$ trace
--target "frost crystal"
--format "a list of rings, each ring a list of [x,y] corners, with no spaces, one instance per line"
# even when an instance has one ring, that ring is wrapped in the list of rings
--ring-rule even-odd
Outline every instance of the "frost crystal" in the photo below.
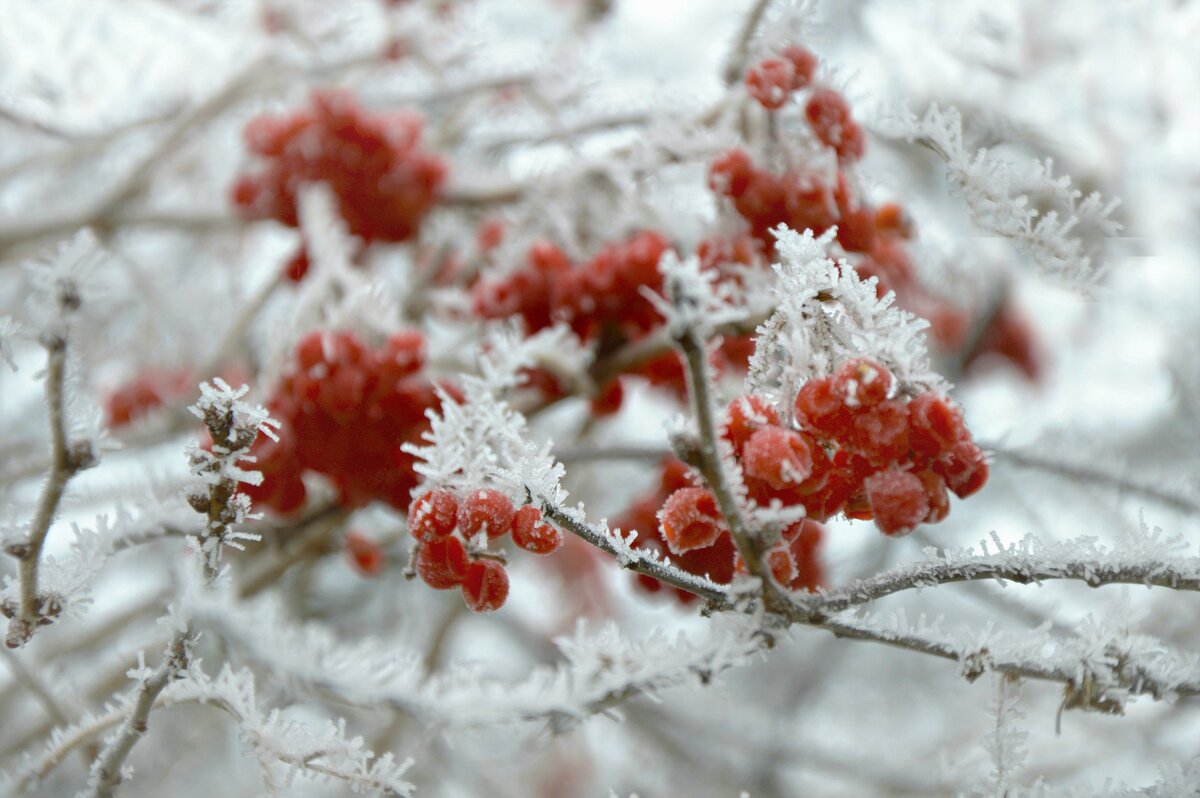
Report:
[[[1086,196],[1073,187],[1069,176],[1053,177],[1053,161],[1036,162],[1029,176],[1018,176],[1010,163],[982,149],[970,155],[964,146],[961,116],[955,108],[943,110],[933,104],[920,119],[905,109],[894,122],[895,134],[927,144],[945,163],[952,186],[965,202],[975,223],[982,228],[1013,240],[1019,251],[1031,257],[1044,272],[1072,281],[1087,282],[1098,277],[1092,263],[1095,252],[1089,252],[1082,235],[1114,236],[1122,227],[1110,217],[1120,200],[1105,201],[1097,191]],[[1038,210],[1047,205],[1051,210]]]
[[[924,333],[929,323],[896,306],[893,292],[878,298],[875,278],[861,280],[848,262],[831,260],[826,251],[837,232],[832,228],[818,238],[809,229],[800,234],[781,225],[775,232],[780,262],[773,266],[779,279],[777,311],[758,329],[759,336],[747,379],[749,392],[770,396],[792,397],[806,380],[831,373],[838,364],[855,357],[867,356],[888,367],[908,391],[945,390],[945,381],[930,368]]]

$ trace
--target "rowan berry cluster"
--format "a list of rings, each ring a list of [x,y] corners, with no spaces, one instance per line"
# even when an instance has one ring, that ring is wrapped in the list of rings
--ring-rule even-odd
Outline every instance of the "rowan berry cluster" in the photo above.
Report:
[[[303,185],[318,182],[326,184],[337,198],[338,208],[351,233],[368,243],[373,241],[402,242],[412,238],[436,202],[448,169],[442,157],[421,148],[422,119],[414,113],[371,114],[361,108],[353,94],[344,90],[314,91],[310,107],[284,116],[261,116],[248,123],[244,135],[249,150],[260,157],[262,164],[259,173],[241,176],[234,185],[232,199],[243,216],[249,219],[273,219],[292,227],[299,227],[297,196]],[[288,267],[292,272],[301,271],[295,262]]]
[[[619,528],[638,532],[633,546],[670,555],[672,565],[687,572],[708,578],[717,583],[728,584],[740,567],[740,559],[711,491],[695,486],[687,466],[678,460],[668,459],[663,463],[658,487],[634,503],[615,523]],[[823,582],[823,571],[817,551],[824,532],[821,525],[806,519],[784,529],[780,543],[767,553],[766,560],[776,580],[790,590],[814,590]],[[640,574],[636,578],[637,584],[648,592],[657,593],[663,589],[662,583],[652,577]],[[697,598],[693,594],[675,587],[674,596],[685,606]]]
[[[460,495],[438,487],[420,495],[412,501],[408,509],[408,527],[416,542],[415,571],[428,586],[440,590],[459,588],[469,608],[478,613],[501,608],[509,595],[509,581],[502,556],[487,549],[488,543],[510,533],[515,544],[526,551],[541,555],[555,552],[563,543],[562,531],[543,521],[540,509],[529,505],[516,508],[507,496],[493,489],[475,489]]]
[[[852,519],[873,520],[880,530],[889,535],[908,533],[920,524],[941,522],[949,512],[948,490],[963,499],[979,490],[987,480],[988,467],[981,449],[974,443],[958,409],[945,397],[929,391],[907,401],[897,392],[894,377],[885,367],[864,358],[843,363],[832,376],[806,381],[795,398],[794,426],[782,424],[778,411],[760,397],[744,397],[732,403],[724,433],[740,461],[749,497],[760,505],[804,506],[808,518],[821,521],[841,512]]]
[[[369,348],[351,331],[319,331],[308,334],[298,343],[293,364],[266,405],[280,425],[278,442],[260,437],[252,452],[263,477],[262,484],[243,488],[254,501],[286,515],[299,510],[307,496],[302,474],[308,470],[327,476],[337,490],[341,506],[358,507],[378,499],[400,510],[406,509],[418,480],[413,470],[414,457],[401,449],[404,443],[416,443],[430,427],[424,411],[440,404],[435,385],[421,373],[424,364],[423,339],[413,332],[394,334],[378,348]]]

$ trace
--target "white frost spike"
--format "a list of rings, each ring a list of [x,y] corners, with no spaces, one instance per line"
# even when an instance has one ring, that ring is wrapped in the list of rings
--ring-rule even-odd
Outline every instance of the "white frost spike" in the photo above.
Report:
[[[801,384],[814,377],[825,376],[845,360],[866,356],[888,367],[902,385],[916,391],[948,389],[944,380],[930,368],[924,333],[929,323],[896,306],[893,292],[878,298],[875,277],[863,281],[847,262],[831,260],[826,251],[836,235],[835,227],[815,238],[810,229],[801,234],[782,226],[774,231],[780,260],[774,267],[779,279],[777,312],[761,326],[747,379],[749,392],[769,396],[779,395],[780,400],[789,403]]]
[[[442,391],[440,411],[428,410],[432,428],[423,437],[429,444],[424,446],[405,444],[403,449],[421,460],[413,467],[424,479],[426,485],[461,489],[477,489],[486,484],[498,484],[514,501],[523,502],[530,495],[559,505],[567,496],[559,484],[564,469],[551,455],[549,446],[539,447],[530,442],[525,418],[509,406],[503,397],[521,382],[520,371],[533,363],[534,354],[546,343],[542,338],[519,339],[511,330],[500,329],[482,345],[478,358],[481,376],[461,376],[458,382],[464,396],[461,403]]]
[[[1071,281],[1085,283],[1099,276],[1093,265],[1094,254],[1085,250],[1084,240],[1074,231],[1081,226],[1100,236],[1114,236],[1122,226],[1110,218],[1120,200],[1105,201],[1097,191],[1086,196],[1073,187],[1068,176],[1054,178],[1052,161],[1036,162],[1030,175],[1018,175],[1010,163],[994,156],[985,148],[969,155],[964,146],[961,115],[955,108],[941,109],[933,104],[920,119],[905,109],[894,123],[894,133],[910,140],[919,139],[929,146],[945,163],[952,186],[965,202],[975,224],[984,229],[1013,240],[1019,251],[1031,257],[1043,271]],[[1051,210],[1038,210],[1046,205],[1052,206]]]
[[[718,281],[717,270],[703,270],[695,255],[681,260],[674,251],[668,250],[660,258],[659,269],[664,278],[664,291],[669,300],[643,288],[642,293],[666,319],[668,330],[677,336],[694,329],[705,339],[719,325],[744,318],[747,313],[732,302],[731,287]]]

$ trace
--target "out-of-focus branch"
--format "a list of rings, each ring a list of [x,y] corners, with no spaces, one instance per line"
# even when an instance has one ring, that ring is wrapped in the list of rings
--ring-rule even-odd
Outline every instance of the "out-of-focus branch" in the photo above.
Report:
[[[742,77],[749,54],[750,42],[759,27],[771,0],[756,0],[745,17],[742,25],[738,32],[731,51],[725,64],[723,76],[724,81],[727,86],[733,85]]]

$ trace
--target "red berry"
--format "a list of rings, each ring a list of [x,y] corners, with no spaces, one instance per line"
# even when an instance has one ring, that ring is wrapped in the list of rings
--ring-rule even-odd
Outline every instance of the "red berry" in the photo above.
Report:
[[[959,498],[966,498],[981,489],[988,479],[989,469],[983,451],[971,440],[963,440],[954,445],[951,451],[933,464],[933,470],[944,478],[947,485]]]
[[[845,406],[844,395],[835,390],[833,379],[828,378],[808,380],[801,388],[795,401],[795,406],[797,421],[802,428],[815,434],[827,436],[837,439],[843,438],[848,434],[852,416]]]
[[[375,576],[382,572],[386,564],[386,555],[380,545],[359,531],[351,530],[346,533],[343,538],[343,547],[349,561],[358,573],[365,576]]]
[[[876,406],[862,409],[854,419],[851,442],[858,452],[877,466],[906,459],[909,451],[909,423],[907,411],[903,403],[895,400],[888,400]]]
[[[511,530],[515,511],[510,499],[500,492],[490,489],[474,490],[466,495],[459,504],[457,522],[461,533],[468,539],[473,538],[485,529],[489,540],[503,536]]]
[[[512,526],[513,541],[520,547],[535,554],[549,554],[557,550],[563,543],[563,536],[561,531],[552,525],[542,522],[542,512],[537,508],[526,504],[515,511]]]
[[[716,193],[731,197],[740,197],[747,189],[753,175],[753,165],[749,156],[744,150],[735,148],[726,152],[715,160],[710,167],[708,182],[710,188]]]
[[[865,145],[862,130],[853,120],[850,109],[843,96],[829,88],[818,88],[813,90],[805,109],[805,115],[817,139],[837,152],[840,160],[854,160],[862,156]]]
[[[909,472],[890,469],[875,474],[864,480],[864,489],[877,527],[887,535],[907,534],[923,522],[931,511],[923,483],[917,476]]]
[[[459,508],[457,498],[448,491],[439,489],[428,492],[413,500],[409,507],[408,516],[409,530],[413,537],[422,541],[430,541],[451,535],[457,523]]]
[[[753,433],[764,426],[779,424],[780,419],[773,406],[765,398],[751,395],[738,398],[729,405],[723,431],[723,437],[732,444],[735,450],[739,453]]]
[[[748,93],[765,108],[772,110],[782,107],[786,102],[796,78],[795,68],[791,61],[781,58],[770,58],[763,61],[748,71],[745,80]]]
[[[911,446],[915,452],[927,457],[935,457],[950,450],[961,440],[970,437],[959,410],[946,397],[929,392],[912,399],[907,406],[909,421]]]
[[[796,574],[789,586],[793,590],[806,590],[812,592],[816,591],[824,580],[822,564],[818,556],[818,551],[825,529],[817,522],[806,519],[786,530],[784,536],[785,540],[790,540],[790,548],[796,568]]]
[[[884,401],[891,392],[894,384],[894,378],[889,369],[882,365],[865,358],[858,358],[843,363],[835,372],[833,376],[834,389],[843,399],[846,406],[853,408],[874,406]]]
[[[943,520],[948,515],[950,508],[950,502],[945,480],[935,472],[929,471],[921,471],[916,474],[922,483],[929,506],[929,512],[924,520],[925,523],[937,523]]]
[[[470,564],[462,581],[462,594],[469,608],[475,612],[485,612],[497,610],[503,606],[507,598],[509,590],[509,581],[507,573],[503,565],[496,560],[477,560]]]
[[[805,48],[797,45],[787,45],[781,52],[781,56],[790,62],[793,67],[793,80],[791,86],[792,90],[798,90],[804,88],[811,83],[818,65],[818,59],[812,52]]]
[[[672,553],[678,555],[694,550],[712,546],[724,532],[723,520],[715,498],[711,492],[701,488],[692,487],[677,490],[667,499],[659,513],[662,533],[668,547]]]
[[[742,466],[746,476],[763,481],[777,489],[800,484],[813,474],[813,455],[809,445],[800,433],[777,426],[766,426],[754,432],[745,445],[742,455]]]
[[[469,564],[466,549],[463,543],[458,537],[452,535],[419,544],[416,568],[423,581],[432,588],[440,590],[450,589],[463,583],[468,571]]]

